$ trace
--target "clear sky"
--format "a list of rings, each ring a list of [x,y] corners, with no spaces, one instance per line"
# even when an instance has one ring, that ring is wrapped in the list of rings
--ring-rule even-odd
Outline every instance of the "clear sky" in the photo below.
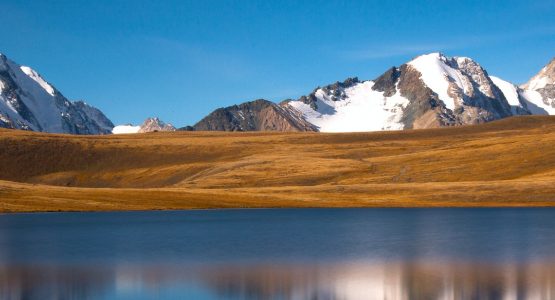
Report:
[[[1,0],[0,5],[0,51],[18,63],[33,67],[70,99],[83,99],[101,109],[117,124],[142,122],[146,117],[156,116],[177,126],[191,125],[216,108],[259,98],[277,101],[310,93],[315,87],[354,76],[364,79],[373,79],[389,67],[403,64],[418,54],[440,51],[450,56],[469,56],[481,63],[490,73],[516,83],[524,82],[555,56],[555,0],[521,1],[385,1],[207,1],[163,0],[95,1]]]

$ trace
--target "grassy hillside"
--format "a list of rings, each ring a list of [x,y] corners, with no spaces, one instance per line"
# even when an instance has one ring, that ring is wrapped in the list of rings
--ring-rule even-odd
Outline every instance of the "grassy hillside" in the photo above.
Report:
[[[259,133],[181,132],[110,136],[83,136],[57,135],[9,130],[0,130],[0,211],[143,209],[239,207],[432,206],[530,206],[555,205],[555,118],[534,116],[512,118],[477,126],[414,131],[333,134],[315,133]]]

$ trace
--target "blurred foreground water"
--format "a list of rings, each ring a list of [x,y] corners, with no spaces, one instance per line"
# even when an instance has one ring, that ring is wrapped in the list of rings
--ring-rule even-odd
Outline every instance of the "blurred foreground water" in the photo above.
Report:
[[[489,208],[485,209],[301,209],[86,213],[59,213],[0,215],[0,299],[343,299],[555,299],[555,209],[540,208],[530,209]]]

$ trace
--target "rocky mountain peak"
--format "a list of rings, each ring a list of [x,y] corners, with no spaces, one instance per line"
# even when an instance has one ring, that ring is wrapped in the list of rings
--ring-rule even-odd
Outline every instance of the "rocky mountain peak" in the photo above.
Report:
[[[392,67],[372,81],[351,81],[347,84],[334,84],[317,89],[311,94],[301,97],[296,101],[289,101],[288,105],[300,112],[307,121],[317,126],[320,131],[363,131],[390,130],[437,127],[481,123],[506,117],[516,114],[530,114],[525,105],[518,96],[515,104],[509,103],[504,93],[495,85],[485,69],[475,61],[467,57],[450,57],[438,52],[419,56],[398,67]]]
[[[245,102],[241,104],[217,109],[197,123],[191,128],[183,128],[183,130],[189,129],[193,129],[197,131],[316,131],[317,129],[314,125],[306,121],[300,113],[289,106],[287,101],[279,104],[263,99],[259,99],[253,101]]]
[[[12,61],[5,56],[0,54],[0,127],[57,133],[86,134],[106,134],[111,132],[111,122],[97,109],[82,103],[75,103],[67,99],[51,84],[32,68],[20,65]]]
[[[532,90],[538,90],[546,87],[546,86],[555,84],[555,57],[537,74],[533,77],[527,83],[522,86],[522,88]]]
[[[135,126],[131,124],[120,125],[113,127],[112,133],[117,134],[145,133],[149,132],[170,131],[175,131],[177,130],[172,124],[166,123],[157,117],[149,117],[140,125]]]
[[[408,63],[412,67],[416,69],[421,75],[421,79],[426,86],[432,90],[451,112],[464,118],[464,121],[456,116],[457,122],[465,124],[472,123],[480,123],[506,117],[511,115],[511,108],[503,94],[494,84],[485,69],[472,59],[464,57],[454,57],[450,58],[440,53],[434,53],[420,56]]]
[[[554,58],[532,78],[525,84],[522,87],[527,98],[533,101],[539,111],[544,111],[550,114],[555,114],[555,58]]]
[[[139,131],[140,133],[145,132],[168,131],[175,131],[177,130],[172,124],[166,123],[162,121],[157,117],[152,117],[154,118],[147,118],[143,123]]]

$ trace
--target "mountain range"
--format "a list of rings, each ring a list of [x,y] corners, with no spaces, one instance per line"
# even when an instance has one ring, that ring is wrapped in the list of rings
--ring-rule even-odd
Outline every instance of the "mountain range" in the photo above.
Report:
[[[432,53],[419,56],[400,66],[391,68],[374,80],[360,80],[356,77],[317,88],[311,93],[294,100],[290,99],[277,103],[262,99],[217,109],[192,126],[183,127],[178,130],[215,131],[298,131],[351,132],[431,128],[483,123],[517,115],[555,115],[555,58],[524,85],[518,86],[497,77],[491,76],[478,62],[466,57],[448,57],[440,53]],[[19,65],[0,53],[0,127],[58,133],[85,134],[131,133],[157,131],[175,131],[175,127],[156,118],[149,118],[140,126],[125,125],[116,126],[99,110],[81,101],[70,101],[33,69]]]

